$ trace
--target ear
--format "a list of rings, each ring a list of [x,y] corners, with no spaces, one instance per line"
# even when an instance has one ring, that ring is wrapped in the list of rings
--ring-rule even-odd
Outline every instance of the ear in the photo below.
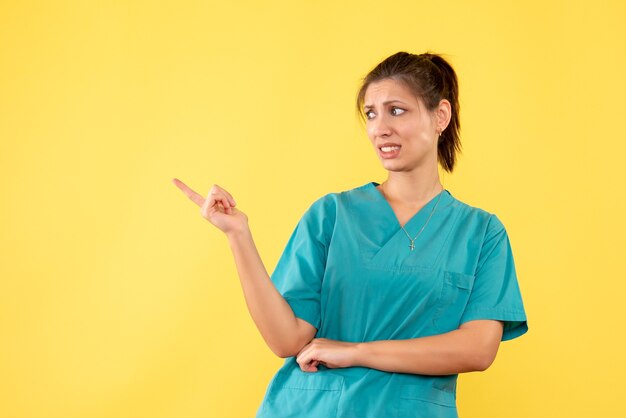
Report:
[[[438,130],[442,131],[446,129],[450,121],[451,117],[451,106],[450,102],[446,99],[442,99],[439,103],[438,107],[435,111],[436,115],[436,125]]]

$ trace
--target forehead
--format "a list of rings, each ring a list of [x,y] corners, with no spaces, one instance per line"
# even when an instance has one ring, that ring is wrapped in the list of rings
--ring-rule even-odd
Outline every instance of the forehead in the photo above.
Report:
[[[413,93],[404,83],[391,79],[382,79],[384,80],[377,81],[370,84],[367,89],[364,96],[364,106],[370,106],[380,102],[396,99],[409,103],[418,104],[418,100]]]

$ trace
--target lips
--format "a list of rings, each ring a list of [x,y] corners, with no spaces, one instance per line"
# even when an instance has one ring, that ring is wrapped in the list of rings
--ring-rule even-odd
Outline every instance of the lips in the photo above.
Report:
[[[380,156],[384,159],[392,159],[398,157],[401,149],[401,146],[397,144],[389,143],[384,143],[386,144],[382,144],[379,148]]]
[[[380,145],[378,147],[380,150],[383,147],[392,147],[396,146],[397,147],[401,147],[401,145],[396,143],[387,142]]]

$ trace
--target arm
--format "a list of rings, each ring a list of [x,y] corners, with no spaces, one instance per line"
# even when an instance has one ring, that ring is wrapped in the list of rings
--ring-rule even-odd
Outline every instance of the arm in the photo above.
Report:
[[[489,367],[495,358],[502,333],[502,325],[500,321],[482,320],[471,321],[461,325],[459,329],[442,334],[407,340],[394,340],[378,341],[358,344],[354,360],[355,365],[393,372],[435,375],[451,374],[475,371],[484,371]]]
[[[323,364],[331,368],[361,366],[390,372],[433,375],[441,375],[486,370],[494,360],[501,340],[503,329],[502,322],[494,320],[477,320],[464,323],[458,329],[442,334],[404,340],[387,340],[359,343],[352,343],[321,339],[315,339],[298,354],[297,360],[303,371],[317,371],[317,364]]]
[[[296,355],[305,345],[313,339],[317,330],[311,324],[295,316],[292,309],[271,281],[255,245],[249,227],[227,234],[228,239],[234,258],[248,309],[255,323],[266,343],[276,355],[283,358]]]
[[[315,336],[316,327],[297,317],[270,279],[254,244],[245,213],[235,208],[236,202],[229,192],[214,183],[206,199],[175,177],[173,183],[191,200],[200,207],[202,216],[227,235],[232,250],[249,311],[262,336],[272,351],[280,357],[293,356]]]

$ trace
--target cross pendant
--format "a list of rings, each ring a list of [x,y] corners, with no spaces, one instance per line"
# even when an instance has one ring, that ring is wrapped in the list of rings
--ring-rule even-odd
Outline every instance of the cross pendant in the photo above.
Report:
[[[414,249],[414,244],[412,240],[409,246],[410,250],[413,251]]]

